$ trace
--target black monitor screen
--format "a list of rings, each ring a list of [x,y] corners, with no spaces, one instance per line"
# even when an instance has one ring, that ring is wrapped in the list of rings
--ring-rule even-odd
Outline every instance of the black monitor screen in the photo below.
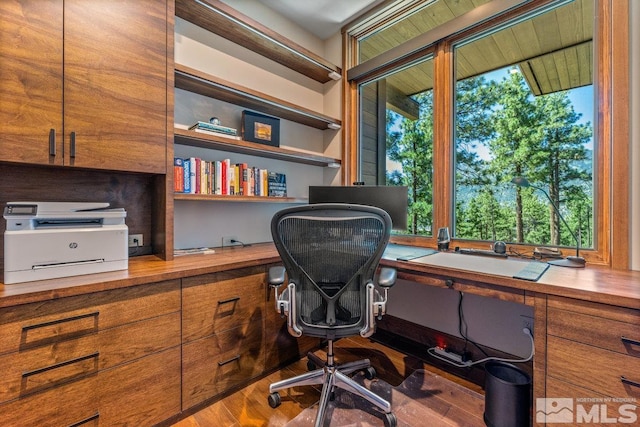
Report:
[[[377,207],[386,211],[392,219],[393,229],[405,231],[407,227],[408,187],[404,186],[309,186],[309,204],[322,203],[345,203],[358,204]]]

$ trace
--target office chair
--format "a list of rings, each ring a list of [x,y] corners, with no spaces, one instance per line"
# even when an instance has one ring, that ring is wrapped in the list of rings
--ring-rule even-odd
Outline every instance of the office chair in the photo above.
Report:
[[[288,333],[296,337],[303,335],[327,339],[327,361],[309,352],[309,372],[270,384],[269,406],[276,409],[281,403],[279,390],[305,385],[323,384],[315,423],[316,427],[324,426],[328,401],[334,397],[334,388],[338,387],[360,396],[383,411],[385,427],[395,427],[397,422],[390,403],[350,378],[348,374],[363,370],[367,379],[373,379],[375,372],[368,359],[338,365],[334,363],[334,339],[360,334],[364,337],[372,336],[375,328],[375,320],[385,314],[388,289],[396,282],[396,270],[382,267],[376,283],[383,292],[383,297],[374,284],[374,277],[380,260],[388,242],[392,225],[389,215],[383,210],[375,207],[347,204],[313,204],[283,209],[275,214],[271,223],[272,237],[284,265],[270,268],[269,285],[274,288],[276,309],[287,318]],[[279,288],[285,281],[285,273],[288,277],[288,284],[280,294]]]

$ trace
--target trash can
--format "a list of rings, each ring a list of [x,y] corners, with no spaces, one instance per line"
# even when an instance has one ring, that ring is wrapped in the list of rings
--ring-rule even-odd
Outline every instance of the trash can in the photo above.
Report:
[[[531,378],[526,372],[508,363],[496,361],[489,361],[485,366],[486,373],[485,382],[485,403],[484,422],[489,427],[529,427],[531,422]]]

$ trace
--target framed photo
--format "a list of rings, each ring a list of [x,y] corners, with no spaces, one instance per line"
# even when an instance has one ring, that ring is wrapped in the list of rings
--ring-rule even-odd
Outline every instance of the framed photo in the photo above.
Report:
[[[280,119],[273,117],[245,110],[242,116],[242,124],[243,140],[277,147],[279,146],[280,132]]]

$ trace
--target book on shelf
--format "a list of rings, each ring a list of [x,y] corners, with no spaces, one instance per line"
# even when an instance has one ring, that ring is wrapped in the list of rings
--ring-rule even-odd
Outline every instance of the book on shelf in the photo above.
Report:
[[[206,130],[219,133],[224,134],[235,136],[239,135],[238,134],[237,129],[223,126],[207,122],[198,121],[198,122],[190,127],[189,126],[189,130]]]
[[[174,192],[178,192],[180,193],[184,192],[184,160],[181,158],[174,158]]]
[[[183,191],[185,193],[191,193],[191,163],[190,159],[183,159],[183,186],[184,184]]]
[[[240,136],[223,133],[215,131],[204,129],[197,128],[193,131],[205,134],[213,135],[236,140],[241,140]]]
[[[270,171],[267,173],[268,187],[268,197],[287,197],[286,174]]]

